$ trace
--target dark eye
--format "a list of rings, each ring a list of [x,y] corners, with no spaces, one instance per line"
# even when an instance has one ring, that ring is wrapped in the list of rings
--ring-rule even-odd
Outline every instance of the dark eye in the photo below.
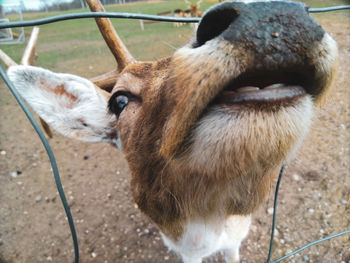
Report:
[[[118,109],[123,110],[126,105],[127,105],[129,100],[128,101],[128,97],[124,95],[119,95],[121,96],[117,96],[115,99],[116,107],[117,105]]]
[[[109,111],[117,115],[119,115],[127,105],[129,102],[129,98],[127,93],[125,92],[115,92],[117,93],[113,94],[109,101]]]

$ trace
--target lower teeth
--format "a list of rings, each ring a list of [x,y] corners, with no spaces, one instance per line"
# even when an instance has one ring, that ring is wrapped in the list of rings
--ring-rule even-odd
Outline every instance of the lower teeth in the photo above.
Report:
[[[277,84],[273,84],[265,87],[264,89],[275,89],[283,87],[284,85],[280,83],[275,83]]]
[[[245,87],[243,87],[236,90],[234,91],[239,92],[243,92],[252,91],[256,91],[261,90],[257,87],[249,86]]]

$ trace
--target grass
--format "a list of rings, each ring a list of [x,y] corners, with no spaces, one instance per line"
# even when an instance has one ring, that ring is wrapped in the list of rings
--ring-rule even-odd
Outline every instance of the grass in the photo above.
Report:
[[[88,77],[110,70],[115,67],[115,62],[104,42],[93,19],[77,19],[40,26],[40,33],[37,48],[38,57],[37,61],[37,65],[58,71],[64,71],[82,75]],[[133,20],[111,19],[120,36],[133,55],[140,60],[152,60],[167,56],[173,53],[174,49],[184,45],[193,33],[193,31],[189,25],[183,26],[179,28],[174,28],[172,23],[165,23],[145,24],[145,30],[141,32],[139,21]],[[187,8],[183,0],[173,0],[171,1],[164,1],[155,3],[145,2],[135,4],[107,6],[106,11],[128,12],[154,14],[164,11],[170,11],[179,8]],[[25,44],[19,45],[2,45],[1,48],[17,62],[19,62],[25,48]],[[349,1],[339,0],[306,0],[305,3],[312,7],[320,7],[346,4]],[[34,13],[28,13],[24,14],[24,19],[28,20],[68,13],[89,11],[88,10],[71,10],[66,12]],[[350,11],[341,11],[332,13],[313,15],[317,19],[327,16],[331,19],[342,19],[343,17],[349,21],[350,15]],[[213,1],[207,1],[202,4],[202,11],[215,3]],[[25,28],[25,32],[30,33],[32,28]]]
[[[89,71],[82,69],[94,67],[97,74],[110,69],[114,68],[114,60],[104,42],[95,23],[94,19],[77,19],[40,26],[40,33],[37,48],[38,58],[36,64],[53,70],[64,71],[69,71],[73,73],[81,71],[86,72],[89,76]],[[112,22],[117,30],[121,38],[128,47],[133,55],[140,60],[152,60],[171,55],[175,49],[185,44],[193,33],[193,31],[189,25],[178,28],[174,28],[172,23],[165,23],[145,24],[145,30],[141,32],[139,20],[132,20],[112,19]],[[155,14],[162,11],[173,10],[177,8],[186,8],[184,1],[177,0],[175,1],[167,1],[156,3],[149,3],[145,2],[136,4],[107,6],[107,11]],[[19,62],[25,48],[25,44],[18,45],[2,45],[0,48],[17,62]],[[75,12],[86,12],[90,10],[72,10],[65,12],[35,13],[28,13],[24,14],[24,19],[28,20]],[[205,3],[202,7],[207,8],[212,3]],[[32,28],[25,28],[25,32],[29,34]],[[79,60],[85,61],[84,64],[79,65]],[[75,67],[73,71],[67,65]],[[94,65],[97,60],[100,65]],[[76,68],[81,66],[81,70]],[[94,75],[92,71],[90,75]]]

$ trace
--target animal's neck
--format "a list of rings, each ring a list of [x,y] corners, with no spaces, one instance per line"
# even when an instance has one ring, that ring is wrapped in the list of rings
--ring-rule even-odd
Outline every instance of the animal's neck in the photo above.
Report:
[[[226,218],[230,215],[249,215],[264,201],[270,189],[271,182],[278,173],[278,168],[265,174],[257,174],[253,173],[242,175],[211,175],[200,173],[187,172],[180,168],[159,160],[136,171],[132,169],[132,177],[131,188],[133,191],[134,198],[140,209],[145,213],[158,225],[162,232],[175,240],[182,235],[183,228],[186,223],[197,219],[210,221],[211,218]]]

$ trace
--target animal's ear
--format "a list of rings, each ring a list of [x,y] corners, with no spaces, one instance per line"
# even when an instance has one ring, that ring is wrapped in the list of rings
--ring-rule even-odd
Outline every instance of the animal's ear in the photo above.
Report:
[[[100,89],[88,80],[74,75],[54,73],[41,68],[29,66],[14,66],[9,68],[8,75],[15,87],[21,95],[31,106],[38,115],[43,119],[53,128],[64,135],[85,141],[96,142],[103,141],[116,142],[118,138],[115,126],[116,119],[114,115],[108,113],[107,102],[110,94]]]

